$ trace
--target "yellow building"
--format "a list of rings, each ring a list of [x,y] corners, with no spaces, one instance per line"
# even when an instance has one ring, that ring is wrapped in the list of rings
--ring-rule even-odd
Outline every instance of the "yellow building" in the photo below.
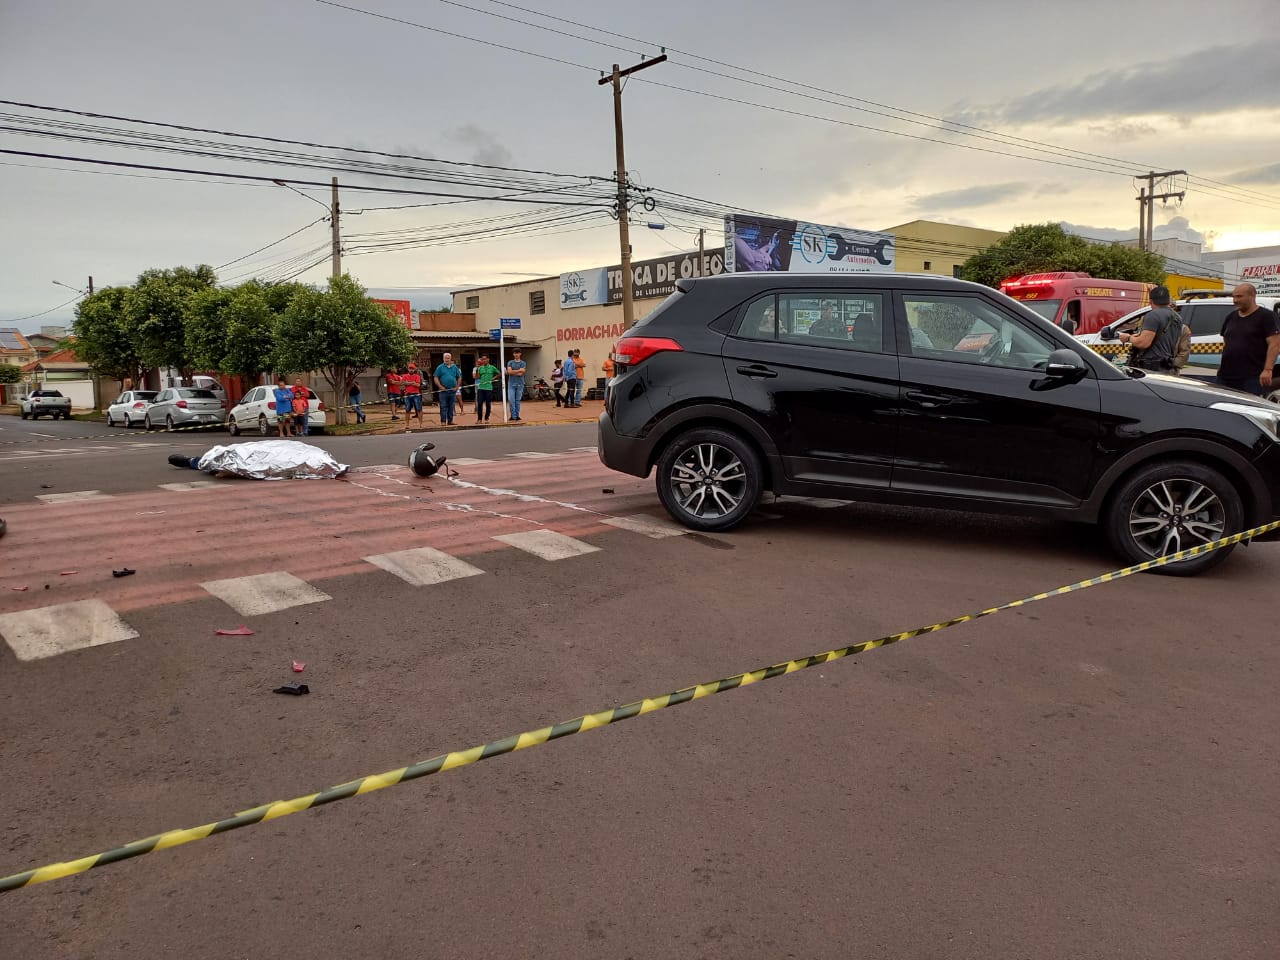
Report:
[[[960,267],[965,261],[1003,238],[1004,232],[924,220],[918,220],[887,228],[881,232],[893,234],[895,238],[895,268],[897,272],[912,273],[930,273],[946,276],[957,276]]]

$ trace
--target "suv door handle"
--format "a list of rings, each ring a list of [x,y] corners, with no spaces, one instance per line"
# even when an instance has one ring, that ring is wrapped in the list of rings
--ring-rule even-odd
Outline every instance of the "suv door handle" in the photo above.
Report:
[[[778,376],[777,372],[757,363],[752,365],[741,365],[736,368],[738,373],[751,378],[757,378],[761,379],[774,378]]]
[[[922,407],[929,408],[944,406],[952,402],[953,398],[945,396],[916,391],[910,391],[905,394],[905,398],[917,404]]]

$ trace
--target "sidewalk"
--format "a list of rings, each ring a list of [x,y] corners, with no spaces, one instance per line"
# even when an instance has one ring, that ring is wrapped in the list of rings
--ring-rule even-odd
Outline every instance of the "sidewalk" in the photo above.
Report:
[[[522,420],[503,424],[500,404],[494,403],[491,421],[486,424],[477,422],[474,405],[468,404],[457,409],[454,425],[450,427],[442,426],[439,420],[439,407],[431,405],[424,407],[421,429],[415,416],[409,422],[409,433],[447,430],[513,428],[528,425],[595,422],[603,410],[604,402],[584,400],[578,408],[557,407],[553,401],[525,401],[522,405]],[[404,431],[405,423],[402,413],[397,414],[402,418],[392,422],[390,408],[386,403],[365,405],[364,409],[367,417],[367,427],[373,428],[370,432],[380,434]],[[354,423],[354,415],[349,414],[349,421]]]

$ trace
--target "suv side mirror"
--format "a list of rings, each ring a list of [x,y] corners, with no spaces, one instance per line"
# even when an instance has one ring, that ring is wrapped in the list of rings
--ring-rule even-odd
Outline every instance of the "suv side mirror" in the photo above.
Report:
[[[1066,348],[1060,348],[1051,353],[1044,368],[1044,379],[1032,384],[1033,389],[1043,390],[1066,384],[1079,382],[1088,374],[1089,369],[1084,360],[1073,351]]]

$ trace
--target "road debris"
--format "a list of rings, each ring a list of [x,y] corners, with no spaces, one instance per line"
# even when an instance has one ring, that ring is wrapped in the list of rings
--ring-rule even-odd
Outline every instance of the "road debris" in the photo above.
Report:
[[[221,636],[249,636],[254,635],[254,631],[242,624],[238,628],[232,629],[216,629],[215,634]]]

